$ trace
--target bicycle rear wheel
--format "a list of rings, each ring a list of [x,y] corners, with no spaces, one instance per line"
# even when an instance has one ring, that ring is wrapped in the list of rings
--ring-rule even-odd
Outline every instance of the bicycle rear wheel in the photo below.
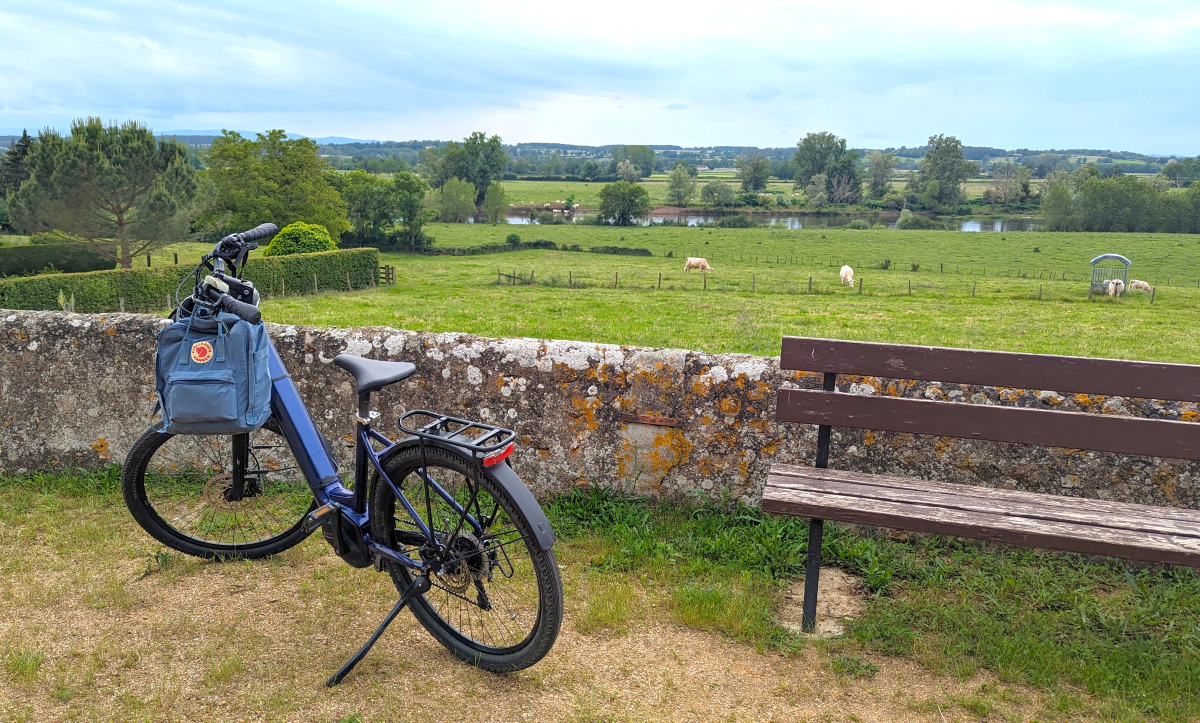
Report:
[[[260,558],[286,550],[306,538],[300,525],[313,504],[311,493],[288,444],[272,421],[248,435],[245,456],[245,482],[239,495],[233,482],[235,438],[229,435],[172,435],[149,430],[133,445],[122,471],[122,489],[127,506],[140,526],[162,543],[184,553],[201,557]]]
[[[430,575],[432,589],[409,604],[417,620],[455,656],[490,672],[511,672],[532,666],[549,652],[561,627],[563,600],[561,580],[553,551],[540,549],[527,519],[500,486],[479,472],[472,459],[438,448],[425,448],[428,474],[484,526],[482,532],[474,531],[446,501],[432,492],[426,499],[426,484],[419,473],[423,462],[420,448],[403,448],[384,461],[384,470],[417,510],[438,541],[448,551],[441,574]],[[375,474],[370,512],[372,538],[415,559],[422,559],[435,551],[387,485]],[[396,586],[402,593],[413,580],[411,571],[399,565],[387,564]]]

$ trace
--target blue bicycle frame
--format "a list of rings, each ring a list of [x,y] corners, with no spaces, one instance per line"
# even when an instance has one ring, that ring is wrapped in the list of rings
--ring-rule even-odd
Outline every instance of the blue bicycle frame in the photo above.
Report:
[[[368,464],[375,469],[426,539],[436,544],[433,533],[404,494],[386,472],[380,458],[397,444],[359,420],[357,424],[357,437],[353,490],[346,488],[338,472],[336,464],[319,433],[277,351],[271,343],[269,361],[272,384],[271,408],[320,508],[330,505],[359,529],[368,530]],[[415,559],[370,539],[369,534],[363,532],[364,547],[378,557],[389,560],[421,573],[431,572],[431,563]],[[418,472],[431,491],[444,500],[477,535],[484,533],[483,525],[473,516],[422,467]],[[373,449],[372,441],[380,443],[384,448],[378,453]]]

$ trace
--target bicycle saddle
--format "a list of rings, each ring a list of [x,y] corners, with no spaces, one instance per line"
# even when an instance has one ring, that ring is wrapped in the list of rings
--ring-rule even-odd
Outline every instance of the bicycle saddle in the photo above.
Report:
[[[355,379],[358,393],[377,391],[387,385],[404,379],[415,373],[416,369],[414,364],[407,362],[397,362],[373,360],[346,354],[342,354],[335,357],[333,361],[335,365],[349,372]]]

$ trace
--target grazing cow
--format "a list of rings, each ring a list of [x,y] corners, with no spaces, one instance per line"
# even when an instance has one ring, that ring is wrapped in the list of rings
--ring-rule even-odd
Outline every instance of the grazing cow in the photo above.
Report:
[[[843,284],[852,287],[854,286],[853,269],[848,265],[844,265],[840,271],[840,277]]]
[[[684,270],[687,274],[691,269],[696,269],[703,273],[714,271],[705,258],[699,257],[688,257],[686,260]]]
[[[1107,295],[1111,297],[1119,296],[1123,294],[1125,289],[1125,283],[1119,279],[1113,279],[1108,282],[1107,287]]]
[[[1141,291],[1149,293],[1151,288],[1147,281],[1134,279],[1129,281],[1128,290],[1131,291]]]

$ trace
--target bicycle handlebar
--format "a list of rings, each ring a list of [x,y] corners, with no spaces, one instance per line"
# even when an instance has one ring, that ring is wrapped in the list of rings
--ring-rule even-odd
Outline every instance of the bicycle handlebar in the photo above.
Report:
[[[222,292],[216,302],[218,307],[225,311],[236,315],[249,323],[256,325],[261,322],[261,312],[256,306],[236,300],[231,296]]]
[[[258,247],[256,240],[273,237],[280,230],[274,223],[263,223],[253,229],[239,233],[231,234],[221,239],[214,249],[214,256],[222,259],[231,261],[241,256],[245,251],[252,250]]]

